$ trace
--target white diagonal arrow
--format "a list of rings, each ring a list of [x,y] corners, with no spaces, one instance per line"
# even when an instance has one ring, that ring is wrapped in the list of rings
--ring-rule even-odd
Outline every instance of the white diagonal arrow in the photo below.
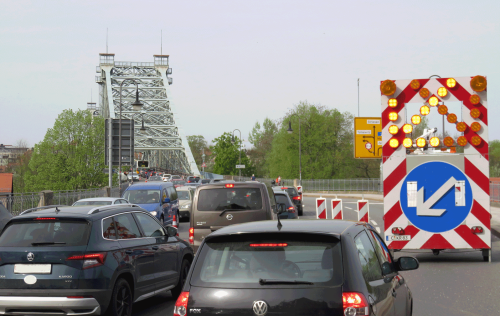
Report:
[[[431,207],[439,201],[442,197],[445,194],[456,184],[457,180],[455,180],[453,176],[448,181],[441,186],[433,195],[424,202],[424,186],[418,191],[417,202],[417,211],[416,209],[417,216],[441,216],[447,209],[431,209]]]

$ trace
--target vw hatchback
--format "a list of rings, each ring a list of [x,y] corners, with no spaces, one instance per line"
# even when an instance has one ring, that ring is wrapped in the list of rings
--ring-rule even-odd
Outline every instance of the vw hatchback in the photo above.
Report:
[[[411,257],[401,257],[396,260],[391,256],[383,240],[369,224],[334,220],[297,220],[283,222],[277,225],[277,221],[264,221],[228,226],[206,236],[199,249],[184,288],[175,305],[174,316],[196,315],[286,315],[411,316],[413,302],[412,295],[400,271],[418,269],[418,261]]]

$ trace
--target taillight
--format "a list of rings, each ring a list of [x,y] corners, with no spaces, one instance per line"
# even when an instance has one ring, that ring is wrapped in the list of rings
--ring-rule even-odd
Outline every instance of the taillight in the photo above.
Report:
[[[295,213],[295,208],[292,206],[291,205],[288,209],[288,212],[291,213]]]
[[[484,232],[483,228],[480,226],[473,226],[471,229],[472,233],[475,234],[479,234]]]
[[[189,230],[189,242],[190,244],[194,244],[194,229],[192,226]]]
[[[95,254],[75,255],[70,257],[65,260],[84,260],[83,264],[82,269],[86,269],[95,267],[103,265],[105,261],[107,254],[108,253],[93,253]]]
[[[225,187],[228,188],[234,188],[234,184],[226,184]]]
[[[259,243],[257,244],[251,244],[248,246],[253,247],[286,247],[289,245],[286,243]]]
[[[369,316],[369,308],[366,300],[363,295],[364,294],[352,292],[347,292],[342,294],[343,300],[343,308],[345,316]]]
[[[292,197],[293,200],[301,200],[301,198],[299,195],[297,196]]]
[[[39,217],[37,218],[32,219],[34,220],[57,220],[57,218],[51,217]]]
[[[393,227],[392,230],[392,234],[397,235],[404,235],[404,229],[400,227]]]
[[[182,292],[179,296],[175,304],[174,309],[173,315],[176,316],[185,316],[187,313],[187,308],[189,297],[189,292]]]

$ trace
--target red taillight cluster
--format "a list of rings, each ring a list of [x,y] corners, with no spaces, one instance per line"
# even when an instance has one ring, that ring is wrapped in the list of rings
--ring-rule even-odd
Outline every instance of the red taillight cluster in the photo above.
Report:
[[[366,300],[363,295],[364,294],[352,292],[346,292],[342,294],[344,315],[355,316],[369,316],[369,308]]]
[[[295,213],[295,208],[292,206],[291,205],[288,209],[288,212],[291,213]]]
[[[299,195],[297,196],[292,197],[293,200],[301,200],[301,196]]]
[[[234,184],[226,184],[225,187],[228,188],[234,188]]]
[[[192,226],[189,230],[189,242],[190,244],[194,244],[194,229]]]
[[[66,260],[84,260],[83,264],[82,269],[86,269],[95,267],[103,265],[105,261],[107,254],[108,253],[92,253],[94,254],[76,255],[67,258]]]
[[[483,228],[480,226],[473,226],[471,229],[472,233],[475,234],[480,234],[484,232]]]
[[[187,308],[189,297],[189,292],[182,292],[179,296],[175,304],[174,309],[173,315],[176,316],[185,316],[187,313]]]
[[[393,227],[392,230],[392,234],[397,235],[404,235],[404,229],[400,227]]]
[[[250,244],[250,247],[286,247],[289,245],[286,243],[261,243],[257,244]]]

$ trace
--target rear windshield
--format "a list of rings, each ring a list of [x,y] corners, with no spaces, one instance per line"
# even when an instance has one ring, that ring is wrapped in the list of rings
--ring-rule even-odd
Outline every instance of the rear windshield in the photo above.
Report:
[[[340,244],[339,240],[323,238],[311,238],[290,235],[286,237],[276,237],[252,239],[232,241],[227,240],[218,242],[207,242],[202,248],[190,283],[195,286],[238,288],[258,288],[277,285],[261,285],[258,280],[262,279],[269,280],[302,281],[311,282],[318,286],[334,286],[343,283]],[[284,287],[296,286],[283,284]]]
[[[55,247],[82,246],[87,245],[90,232],[90,224],[86,221],[73,221],[47,220],[14,221],[6,227],[0,237],[0,247],[21,247],[46,246]]]
[[[78,201],[73,204],[73,206],[91,205],[110,205],[113,203],[110,201]]]
[[[286,195],[282,194],[275,194],[275,197],[276,203],[282,203],[286,205],[287,207],[292,205],[289,202],[289,200]]]
[[[298,194],[295,188],[288,188],[286,189],[287,193],[291,196],[295,196],[298,195]]]
[[[218,188],[214,189],[206,189],[199,192],[197,211],[218,211],[227,209],[250,210],[258,210],[262,209],[262,198],[260,188]]]

